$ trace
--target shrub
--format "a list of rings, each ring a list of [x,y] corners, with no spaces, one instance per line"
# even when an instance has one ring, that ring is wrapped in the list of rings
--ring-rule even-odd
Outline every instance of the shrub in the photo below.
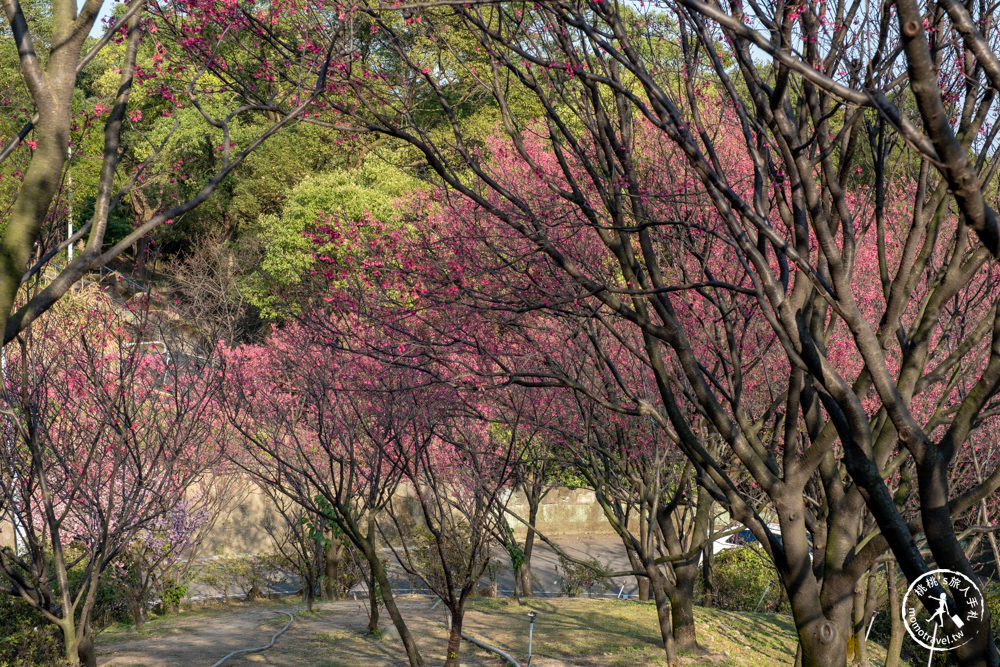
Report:
[[[747,546],[726,550],[714,556],[713,569],[714,602],[719,608],[736,611],[788,612],[788,605],[783,596],[783,590],[773,565],[761,548],[752,546]],[[762,595],[763,601],[757,610]]]
[[[983,588],[985,600],[991,615],[991,625],[994,638],[1000,637],[1000,584],[995,580],[990,580]]]
[[[572,597],[578,596],[582,591],[592,595],[595,591],[603,592],[609,588],[604,574],[606,570],[600,562],[593,559],[579,563],[567,560],[561,554],[559,560],[558,571],[561,576],[560,593]]]
[[[161,585],[160,598],[161,613],[166,613],[178,610],[181,603],[187,595],[189,588],[187,584],[174,581],[167,581]]]
[[[62,640],[59,629],[48,621],[39,613],[22,600],[6,594],[0,594],[0,667],[30,667],[36,665],[56,665],[61,663],[63,657]]]
[[[19,597],[0,593],[0,667],[16,667],[38,665],[62,665],[64,656],[61,630]],[[91,623],[95,633],[116,622],[129,622],[131,618],[127,598],[111,567],[101,574],[94,608],[91,617]],[[86,573],[82,565],[78,563],[67,571],[71,593],[76,594]],[[66,553],[72,558],[74,554],[73,547],[69,546]]]
[[[279,568],[275,557],[269,556],[241,555],[242,556],[220,557],[205,565],[199,577],[203,583],[217,590],[224,598],[228,598],[233,590],[239,591],[245,600],[250,601],[263,597],[263,591],[274,581],[279,573]]]

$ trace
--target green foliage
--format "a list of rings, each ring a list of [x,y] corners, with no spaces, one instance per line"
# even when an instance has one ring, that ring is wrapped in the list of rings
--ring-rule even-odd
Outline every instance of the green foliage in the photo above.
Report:
[[[309,276],[316,263],[314,257],[317,247],[309,236],[320,222],[328,226],[361,222],[368,218],[400,224],[395,205],[396,200],[419,186],[419,182],[406,176],[394,168],[380,163],[366,164],[359,169],[331,171],[308,176],[292,189],[279,214],[264,214],[259,217],[251,234],[262,241],[262,257],[259,269],[247,277],[243,288],[250,302],[260,309],[263,318],[280,321],[297,313],[301,299],[315,293],[316,289],[310,285]],[[350,255],[351,260],[361,260],[361,248],[322,248],[324,253],[340,263]]]
[[[171,609],[176,609],[187,595],[189,588],[187,584],[179,582],[173,581],[164,585],[160,593],[161,607],[164,612]]]
[[[63,654],[61,633],[57,627],[46,620],[42,615],[21,599],[0,593],[0,667],[29,667],[35,665],[51,665],[60,664]]]
[[[720,608],[733,611],[754,611],[763,594],[765,599],[757,611],[788,613],[788,604],[783,595],[783,589],[778,579],[776,570],[762,549],[750,545],[723,551],[715,555],[713,561],[713,569],[714,603]]]
[[[507,536],[505,547],[511,562],[512,569],[515,575],[521,570],[526,560],[526,554],[514,535],[513,530],[505,516],[502,520],[502,527]]]
[[[12,667],[61,664],[64,652],[61,630],[21,598],[0,593],[0,667]],[[122,586],[114,570],[104,570],[99,579],[95,604],[91,617],[91,623],[95,633],[114,623],[131,624],[126,587]],[[66,572],[71,595],[77,595],[84,581],[85,569],[81,562]],[[72,559],[74,550],[70,547],[66,554]],[[76,621],[80,622],[78,606]]]
[[[252,555],[241,555],[216,558],[204,566],[198,577],[201,582],[217,591],[225,598],[229,598],[234,591],[238,591],[246,602],[263,597],[264,588],[274,581],[280,573],[280,557]]]

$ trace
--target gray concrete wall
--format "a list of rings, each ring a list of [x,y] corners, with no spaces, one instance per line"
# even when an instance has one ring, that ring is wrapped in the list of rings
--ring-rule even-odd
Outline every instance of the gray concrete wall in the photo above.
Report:
[[[272,552],[273,548],[267,532],[263,527],[269,516],[280,522],[279,517],[265,495],[250,485],[244,499],[220,516],[201,549],[202,555],[216,555]],[[614,534],[591,490],[558,488],[552,490],[545,496],[539,509],[537,525],[539,530],[547,536],[581,535],[586,534],[608,535]],[[524,494],[516,493],[508,505],[512,511],[527,519],[528,509]],[[523,537],[526,529],[520,522],[511,518],[510,525],[518,537]],[[411,495],[405,490],[400,490],[401,496]]]
[[[536,524],[537,529],[547,536],[594,534],[613,534],[613,531],[596,499],[593,491],[585,489],[556,488],[551,490],[545,495],[539,508]],[[527,519],[528,507],[524,494],[516,493],[509,503],[510,510],[522,518]],[[526,529],[520,521],[510,519],[511,526],[518,537],[523,537]]]
[[[200,550],[201,556],[270,553],[274,549],[265,527],[267,520],[280,522],[280,518],[267,496],[249,483],[233,491],[234,503],[224,510],[209,533]],[[581,535],[586,534],[608,535],[614,534],[591,490],[558,488],[552,490],[544,497],[538,513],[537,528],[547,536]],[[510,510],[527,519],[528,507],[523,494],[516,493],[509,503]],[[13,534],[11,522],[5,516],[0,526],[0,546],[11,545]],[[523,537],[525,530],[524,525],[511,517],[510,524],[517,537]],[[400,495],[409,495],[406,489]]]

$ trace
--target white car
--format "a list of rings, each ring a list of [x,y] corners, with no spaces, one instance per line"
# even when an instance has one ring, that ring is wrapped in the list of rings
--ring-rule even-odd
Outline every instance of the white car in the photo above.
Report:
[[[713,555],[721,551],[738,547],[758,544],[758,540],[749,529],[738,526],[734,526],[721,532],[738,531],[717,539],[713,543]],[[781,529],[779,523],[768,523],[767,527],[780,541],[781,537]]]

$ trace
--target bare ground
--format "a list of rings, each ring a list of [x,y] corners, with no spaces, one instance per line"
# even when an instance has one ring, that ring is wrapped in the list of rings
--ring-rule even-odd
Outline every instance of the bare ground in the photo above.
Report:
[[[283,667],[385,665],[406,665],[404,650],[386,614],[382,613],[383,638],[366,636],[366,600],[318,603],[312,613],[301,611],[301,605],[268,601],[192,611],[152,621],[141,634],[124,628],[102,633],[98,639],[99,664],[106,666],[181,667],[209,666],[233,650],[263,645],[288,622],[286,611],[298,612],[292,625],[268,651],[239,656],[227,662],[227,666],[275,665]],[[523,663],[527,656],[527,611],[536,611],[533,667],[665,665],[653,604],[644,602],[577,598],[536,598],[521,605],[507,599],[477,599],[470,602],[464,627],[467,632],[506,651]],[[741,613],[695,607],[698,637],[705,651],[682,657],[683,665],[725,665],[755,667],[793,664],[796,637],[790,618],[776,615]],[[445,612],[441,605],[433,608],[429,597],[399,597],[399,604],[427,665],[442,664],[446,645]],[[462,664],[479,667],[495,667],[504,663],[497,657],[463,641]],[[871,644],[875,664],[881,664],[882,650]]]
[[[313,613],[302,611],[301,605],[266,603],[260,605],[241,605],[235,608],[188,612],[152,623],[140,634],[128,631],[100,637],[98,641],[99,665],[120,667],[172,667],[210,665],[232,651],[266,644],[288,621],[285,611],[298,612],[292,626],[279,637],[274,647],[266,652],[235,657],[224,664],[233,666],[262,664],[277,665],[397,665],[406,663],[405,653],[384,610],[381,617],[384,637],[380,639],[364,636],[368,621],[365,600],[316,603]],[[428,664],[443,663],[446,633],[441,624],[446,618],[440,605],[432,612],[427,597],[413,597],[399,600],[399,605]],[[470,644],[462,647],[470,665],[498,665],[500,661],[475,652]]]

